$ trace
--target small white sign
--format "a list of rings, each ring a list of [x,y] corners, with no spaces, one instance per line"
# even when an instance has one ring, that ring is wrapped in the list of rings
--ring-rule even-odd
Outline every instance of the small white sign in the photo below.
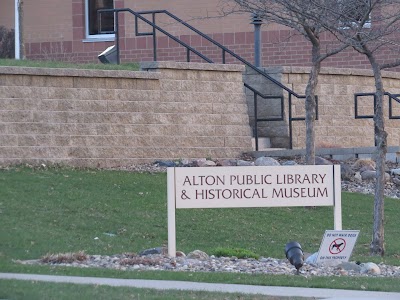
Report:
[[[336,261],[343,261],[348,262],[351,255],[357,239],[359,234],[359,230],[326,230],[319,250],[317,258],[316,263],[322,263]]]

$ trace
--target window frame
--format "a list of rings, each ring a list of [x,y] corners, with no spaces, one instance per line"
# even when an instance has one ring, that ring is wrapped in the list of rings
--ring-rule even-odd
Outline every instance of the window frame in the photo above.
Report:
[[[115,38],[115,34],[113,33],[92,34],[89,33],[89,1],[91,0],[85,0],[85,37],[87,41],[91,41],[95,40],[102,41],[113,41]],[[113,1],[113,6],[115,9],[115,1]],[[115,27],[115,18],[114,20],[114,29]]]
[[[359,24],[356,22],[352,22],[347,24],[343,23],[339,20],[339,28],[342,29],[350,29],[354,27],[352,26],[356,26]],[[369,18],[368,21],[365,22],[362,28],[366,28],[367,29],[371,28],[372,23],[371,14],[369,14]],[[338,0],[338,3],[346,1],[347,0]]]
[[[357,22],[351,22],[350,26],[346,24],[340,22],[339,27],[339,29],[350,29],[354,28],[351,26],[357,26]],[[372,22],[371,23],[371,18],[369,18],[369,20],[364,24],[362,28],[366,28],[367,29],[371,28]]]

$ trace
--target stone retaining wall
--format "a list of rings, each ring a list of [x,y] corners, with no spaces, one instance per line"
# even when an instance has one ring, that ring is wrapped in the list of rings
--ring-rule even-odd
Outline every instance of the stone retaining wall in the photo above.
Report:
[[[23,163],[60,163],[74,166],[97,167],[114,167],[153,161],[159,159],[200,158],[209,157],[218,159],[236,157],[243,152],[251,150],[251,133],[243,88],[242,75],[243,67],[235,65],[217,65],[190,63],[159,62],[143,64],[143,72],[86,70],[0,67],[0,165]]]
[[[319,103],[319,118],[316,122],[316,143],[319,148],[344,147],[367,147],[374,146],[374,131],[372,119],[355,119],[354,93],[369,93],[374,92],[374,79],[371,71],[366,70],[323,68],[319,77],[317,92]],[[261,136],[265,136],[271,138],[272,147],[288,147],[289,143],[288,118],[288,93],[274,87],[267,81],[258,75],[254,75],[254,71],[246,71],[245,80],[252,85],[259,86],[262,92],[269,95],[283,95],[285,99],[285,122],[273,122],[259,123]],[[264,69],[276,79],[299,94],[304,94],[309,74],[310,68],[304,67],[277,67]],[[384,106],[385,120],[385,127],[388,134],[388,146],[400,146],[400,119],[389,119],[389,97],[385,96]],[[400,73],[392,72],[382,72],[385,90],[393,94],[400,93]],[[294,121],[293,126],[293,148],[305,148],[305,121]],[[373,97],[361,97],[358,103],[358,115],[373,115]],[[268,106],[260,111],[262,117],[279,115],[280,105],[278,100],[269,100]],[[304,99],[293,99],[293,117],[304,117]],[[253,94],[246,90],[250,119],[254,121],[253,104]],[[393,103],[393,115],[400,116],[400,103]]]
[[[37,164],[44,162],[63,163],[75,166],[102,167],[114,167],[153,161],[159,159],[203,158],[208,157],[215,159],[232,158],[251,150],[251,129],[248,121],[253,119],[252,95],[247,92],[248,99],[246,104],[242,77],[243,67],[237,65],[161,62],[142,63],[142,72],[0,67],[0,164],[32,163]],[[354,119],[354,92],[374,92],[374,81],[370,71],[349,69],[322,69],[317,92],[319,99],[319,119],[316,123],[317,148],[329,148],[370,147],[374,145],[373,119]],[[255,76],[251,77],[248,71],[245,77],[246,81],[260,86],[263,93],[270,95],[283,95],[285,99],[285,121],[269,122],[260,130],[262,135],[270,137],[272,147],[287,147],[289,139],[287,93]],[[300,94],[305,90],[309,68],[297,67],[266,68],[276,79]],[[400,146],[400,120],[388,120],[388,101],[386,97],[385,102],[386,125],[389,146]],[[298,149],[305,147],[305,121],[295,121],[293,125],[293,146]],[[387,92],[400,93],[400,73],[384,72],[384,82]],[[359,114],[373,114],[372,97],[365,97],[359,101]],[[276,116],[280,109],[273,99],[261,106],[261,113]],[[293,116],[304,116],[304,99],[294,100]],[[400,116],[400,103],[394,103],[393,115]]]

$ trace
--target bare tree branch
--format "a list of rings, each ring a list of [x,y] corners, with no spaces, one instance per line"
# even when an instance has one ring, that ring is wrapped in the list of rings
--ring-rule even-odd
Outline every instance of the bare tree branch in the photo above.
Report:
[[[384,89],[381,70],[400,66],[400,60],[398,56],[400,49],[400,0],[311,0],[307,1],[297,0],[224,0],[234,4],[232,9],[255,13],[269,21],[286,26],[299,32],[312,44],[312,66],[306,90],[306,106],[307,152],[308,157],[313,153],[313,125],[315,92],[321,61],[332,55],[336,54],[348,47],[352,47],[356,51],[366,56],[371,66],[374,75],[376,100],[374,122],[377,153],[375,160],[377,166],[375,194],[373,238],[370,247],[371,254],[378,255],[384,255],[384,197],[385,175],[385,157],[387,150],[387,134],[384,127],[383,103]],[[337,41],[338,45],[332,49],[325,48],[325,53],[321,53],[322,49],[320,35],[324,32],[328,33]],[[385,52],[393,52],[398,55],[384,56]],[[307,163],[313,161],[306,158]]]
[[[224,13],[244,12],[256,14],[268,22],[279,24],[287,27],[298,32],[309,42],[311,47],[310,56],[312,64],[308,82],[305,92],[306,98],[305,102],[306,118],[306,162],[309,164],[315,164],[315,129],[314,131],[316,112],[316,97],[315,93],[318,82],[318,77],[323,60],[346,49],[349,45],[337,39],[336,44],[327,43],[321,39],[321,35],[328,30],[323,27],[318,20],[326,18],[329,13],[328,5],[320,5],[330,0],[319,0],[317,6],[314,1],[292,0],[223,0],[224,5],[223,8]],[[310,17],[310,15],[315,16],[319,17]]]

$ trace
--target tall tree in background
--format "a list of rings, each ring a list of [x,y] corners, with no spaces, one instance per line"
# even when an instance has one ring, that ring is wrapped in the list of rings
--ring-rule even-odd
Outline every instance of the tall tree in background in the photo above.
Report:
[[[326,9],[328,13],[326,17],[321,18],[317,15],[307,13],[307,17],[311,18],[318,24],[331,32],[339,41],[352,47],[358,52],[366,56],[371,66],[375,81],[375,95],[376,99],[374,119],[374,129],[376,145],[376,180],[374,200],[374,220],[372,241],[370,245],[370,251],[372,255],[384,255],[385,250],[384,239],[384,201],[385,173],[387,146],[387,134],[385,127],[383,105],[385,91],[382,79],[382,70],[395,67],[400,65],[400,0],[327,0],[323,1],[311,0],[312,3],[321,9]]]
[[[338,53],[348,45],[366,57],[370,63],[374,76],[376,101],[374,119],[374,130],[376,145],[376,182],[374,200],[374,216],[373,235],[370,247],[371,255],[384,255],[384,209],[385,161],[387,150],[387,134],[385,130],[383,104],[385,94],[381,70],[400,66],[400,0],[315,0],[301,1],[279,0],[275,1],[263,0],[225,0],[237,4],[231,11],[238,11],[255,13],[269,21],[284,25],[301,33],[312,44],[312,66],[306,90],[307,161],[310,164],[314,155],[314,143],[315,92],[321,61],[329,56]],[[328,31],[338,42],[337,47],[321,55],[322,48],[320,36],[323,31]]]
[[[335,43],[324,43],[321,36],[326,29],[313,19],[306,16],[310,13],[315,14],[322,18],[329,13],[324,6],[315,5],[312,1],[294,0],[224,0],[224,4],[223,9],[225,13],[230,13],[245,12],[255,14],[262,18],[268,22],[280,24],[288,27],[298,32],[310,42],[311,48],[310,56],[311,58],[311,69],[305,92],[306,100],[305,99],[306,122],[306,163],[311,165],[315,164],[315,129],[316,107],[316,89],[322,61],[327,58],[345,49],[348,45],[336,41]]]

